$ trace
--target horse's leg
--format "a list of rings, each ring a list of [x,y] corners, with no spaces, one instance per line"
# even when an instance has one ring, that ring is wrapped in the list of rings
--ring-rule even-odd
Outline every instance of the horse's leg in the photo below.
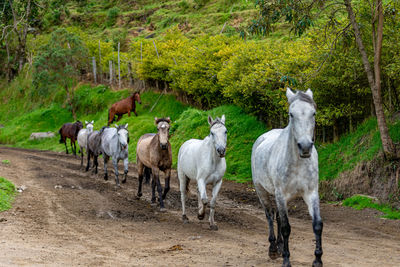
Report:
[[[283,247],[283,240],[281,230],[281,221],[279,213],[279,211],[276,211],[277,229],[277,240],[276,244],[279,256],[280,255],[282,255]]]
[[[83,153],[83,149],[80,145],[81,160],[81,169],[83,166],[83,155],[84,157]]]
[[[308,207],[312,220],[313,231],[315,235],[316,244],[315,255],[315,259],[312,265],[314,267],[322,267],[323,265],[321,258],[322,254],[323,254],[321,237],[323,228],[323,223],[320,216],[319,198],[318,191],[316,190],[309,194],[305,194],[303,197]]]
[[[186,195],[188,187],[188,179],[181,170],[178,169],[178,177],[180,184],[181,201],[182,205],[182,217],[183,223],[188,223],[189,221],[188,217],[186,215],[185,203],[186,201]]]
[[[159,199],[160,207],[160,211],[163,212],[167,210],[165,208],[164,205],[162,193],[162,186],[160,182],[160,176],[159,178],[160,173],[159,169],[155,168],[152,168],[153,178],[157,186],[158,195]]]
[[[138,116],[137,112],[135,111],[137,110],[133,110],[134,114],[137,116]]]
[[[283,262],[282,266],[285,267],[290,267],[291,265],[289,258],[290,258],[289,245],[289,238],[291,231],[291,225],[290,227],[287,211],[286,200],[283,195],[279,190],[276,190],[275,195],[275,197],[277,205],[281,223],[281,230],[283,238],[283,250],[282,254],[283,258]]]
[[[69,154],[66,143],[66,139],[67,138],[63,139],[65,146],[66,150],[66,154]]]
[[[170,189],[170,181],[171,169],[167,169],[169,170],[166,170],[165,175],[165,184],[163,196],[162,196],[164,200],[166,197],[166,196]]]
[[[151,202],[152,204],[156,204],[156,200],[155,193],[156,183],[155,178],[153,173],[152,178],[152,183],[151,181],[152,190],[152,195]]]
[[[89,149],[87,149],[87,165],[85,171],[87,172],[89,170],[90,162],[91,150]]]
[[[109,156],[104,153],[103,152],[104,167],[104,180],[108,180],[108,174],[107,165],[109,158]]]
[[[98,172],[98,155],[94,155],[94,160],[93,160],[95,167],[95,174],[99,173]]]
[[[128,117],[130,117],[131,111],[129,109],[128,113]]]
[[[143,180],[144,168],[145,168],[143,164],[139,159],[137,165],[138,177],[139,183],[138,188],[137,199],[139,199],[142,195],[142,186]]]
[[[276,239],[274,231],[274,211],[272,206],[273,200],[271,199],[271,195],[265,190],[261,187],[257,186],[255,186],[256,192],[259,198],[261,204],[264,209],[266,217],[268,222],[268,226],[269,236],[268,240],[270,244],[268,254],[271,259],[275,260],[279,256],[278,251],[278,249],[276,243]],[[278,225],[278,234],[280,230]]]
[[[222,184],[222,179],[215,183],[214,186],[212,190],[212,198],[210,202],[210,218],[209,216],[210,228],[212,230],[218,230],[218,228],[214,221],[214,219],[215,207],[218,194]]]
[[[73,153],[73,155],[77,156],[76,155],[76,152],[73,145],[74,143],[72,139],[70,139],[71,149]]]
[[[123,116],[119,114],[118,113],[116,122],[118,122],[122,117]]]
[[[128,166],[129,162],[128,157],[125,158],[123,164],[124,162],[124,177],[122,181],[122,183],[126,183],[127,179],[128,170]]]
[[[120,184],[118,176],[119,176],[118,167],[118,161],[117,157],[113,157],[112,160],[112,164],[113,162],[115,176],[116,186],[120,187]]]
[[[199,220],[203,220],[205,216],[205,210],[208,203],[208,201],[206,191],[206,187],[204,179],[201,179],[201,178],[197,180],[198,188],[198,204],[199,202],[198,218]]]

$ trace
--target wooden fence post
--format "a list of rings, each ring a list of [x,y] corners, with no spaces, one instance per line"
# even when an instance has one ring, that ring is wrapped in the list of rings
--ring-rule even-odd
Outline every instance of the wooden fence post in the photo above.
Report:
[[[97,83],[96,70],[96,61],[95,57],[92,57],[93,72],[94,78],[94,83]]]
[[[133,82],[132,71],[131,62],[128,62],[128,74],[130,86],[133,86]]]
[[[111,60],[109,60],[109,74],[110,72],[109,81],[111,87],[112,83],[113,77],[113,73],[112,69],[113,69],[112,65],[113,65]]]
[[[120,41],[118,44],[118,72],[119,82],[118,87],[121,88],[121,81],[120,66]]]
[[[154,39],[153,42],[158,59],[159,57],[159,55]]]
[[[102,80],[102,75],[101,60],[101,52],[100,39],[99,42],[99,63],[98,61],[99,67],[98,66],[99,70],[99,81],[101,84]]]

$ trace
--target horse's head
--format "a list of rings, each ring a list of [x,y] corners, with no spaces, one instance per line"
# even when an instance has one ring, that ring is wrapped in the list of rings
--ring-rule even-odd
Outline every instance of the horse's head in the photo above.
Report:
[[[135,101],[139,103],[139,104],[143,103],[141,102],[140,93],[139,92],[135,92],[132,96],[134,100]]]
[[[118,126],[119,125],[115,125],[116,129],[117,127],[117,132],[120,145],[122,150],[126,150],[128,148],[129,140],[129,133],[127,129],[128,125],[128,122],[127,124]]]
[[[290,88],[287,88],[286,95],[290,104],[289,109],[289,117],[290,121],[289,124],[291,128],[295,143],[297,146],[299,151],[300,157],[305,158],[309,158],[311,154],[314,143],[314,129],[315,125],[316,105],[313,99],[313,92],[309,89],[305,92],[298,91],[295,93],[292,92]]]
[[[224,116],[223,114],[221,118],[216,117],[214,121],[211,116],[208,116],[208,122],[210,126],[210,137],[212,140],[214,144],[216,151],[220,158],[225,157],[227,141],[227,130],[225,126],[225,114]]]
[[[93,132],[93,130],[94,124],[93,126],[94,122],[94,121],[89,122],[85,121],[86,129],[88,130],[88,134],[89,133]]]
[[[168,149],[169,130],[170,128],[170,117],[164,118],[159,118],[155,117],[155,124],[157,125],[159,140],[161,149],[165,150]]]

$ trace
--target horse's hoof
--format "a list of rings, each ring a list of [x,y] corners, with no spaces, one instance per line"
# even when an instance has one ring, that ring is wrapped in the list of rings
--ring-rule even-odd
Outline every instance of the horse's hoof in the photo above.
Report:
[[[108,175],[104,176],[104,180],[108,180],[108,176],[106,176]]]
[[[187,216],[186,215],[182,215],[182,219],[184,224],[188,224],[189,222],[189,220]]]
[[[205,216],[205,214],[198,214],[197,216],[199,220],[203,220]]]
[[[280,256],[278,252],[276,251],[271,251],[270,249],[268,256],[269,254],[270,259],[275,260],[276,259]]]
[[[314,260],[313,265],[312,263],[312,267],[323,267],[323,265],[322,261],[320,261]]]
[[[142,195],[142,193],[138,193],[136,197],[136,199],[140,199]]]
[[[218,230],[218,226],[214,224],[212,225],[210,225],[210,230],[217,231]]]
[[[282,265],[282,267],[291,267],[291,264],[288,258],[286,261],[285,258]]]
[[[165,208],[160,208],[160,212],[166,212],[168,210]]]
[[[126,179],[124,179],[121,181],[124,185],[126,183]]]

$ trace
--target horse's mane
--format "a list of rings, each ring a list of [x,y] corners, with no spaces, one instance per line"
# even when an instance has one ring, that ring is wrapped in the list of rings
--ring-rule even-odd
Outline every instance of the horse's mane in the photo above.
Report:
[[[165,123],[166,121],[169,125],[170,122],[171,121],[166,118],[159,118],[156,120],[156,124],[157,124],[164,121]]]
[[[291,103],[292,103],[296,100],[298,100],[306,102],[313,105],[316,110],[317,108],[317,106],[315,102],[312,97],[311,97],[307,94],[301,91],[297,91],[297,94],[292,98]]]
[[[99,134],[99,135],[103,135],[102,134],[106,128],[109,128],[109,126],[104,126],[100,129]]]

